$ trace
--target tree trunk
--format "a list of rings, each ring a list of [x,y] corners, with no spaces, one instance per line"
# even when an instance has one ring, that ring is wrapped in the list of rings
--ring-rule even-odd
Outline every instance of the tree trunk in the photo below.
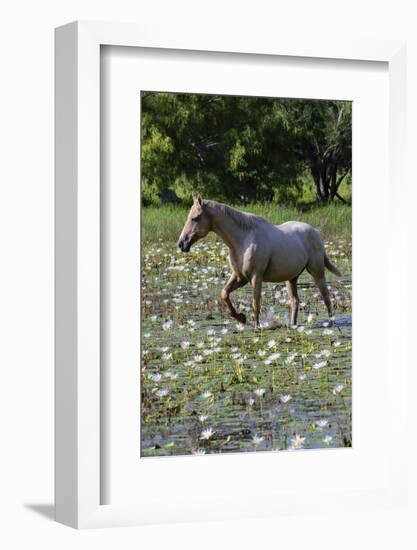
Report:
[[[315,183],[316,191],[316,196],[319,202],[326,202],[329,200],[330,182],[328,177],[327,172],[326,166],[324,166],[314,174],[313,173],[313,178]]]
[[[337,180],[337,164],[333,163],[331,170],[330,185],[330,189],[329,202],[332,202],[336,194],[338,189]]]
[[[338,167],[336,162],[323,161],[322,162],[319,168],[310,167],[315,186],[317,200],[320,202],[332,202],[335,197],[346,203],[346,201],[340,195],[338,191],[341,184],[349,172],[349,170],[347,170],[338,176]]]

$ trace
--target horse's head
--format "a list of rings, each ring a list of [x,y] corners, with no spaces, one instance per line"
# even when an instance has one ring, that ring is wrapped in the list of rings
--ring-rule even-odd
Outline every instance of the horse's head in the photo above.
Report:
[[[200,196],[194,198],[193,204],[188,215],[188,217],[179,238],[178,245],[182,252],[188,252],[194,243],[207,235],[211,228],[211,222],[202,199]]]

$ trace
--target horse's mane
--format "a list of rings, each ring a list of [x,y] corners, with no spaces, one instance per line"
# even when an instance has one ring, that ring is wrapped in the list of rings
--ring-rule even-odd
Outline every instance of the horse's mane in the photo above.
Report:
[[[243,229],[249,230],[252,229],[261,223],[268,223],[265,219],[261,217],[254,214],[242,212],[237,209],[227,205],[214,201],[208,200],[204,200],[202,204],[208,206],[212,210],[225,216],[230,218],[236,225]]]

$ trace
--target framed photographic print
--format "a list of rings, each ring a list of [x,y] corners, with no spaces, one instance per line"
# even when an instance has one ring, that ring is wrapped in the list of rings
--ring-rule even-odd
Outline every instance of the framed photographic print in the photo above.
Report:
[[[262,516],[305,511],[400,505],[405,499],[404,457],[398,445],[385,446],[387,429],[399,435],[404,425],[405,407],[385,407],[394,379],[398,396],[405,392],[406,357],[399,355],[397,344],[403,337],[404,305],[394,281],[405,267],[404,254],[385,220],[403,223],[398,191],[402,177],[404,130],[403,88],[405,76],[404,44],[384,41],[324,43],[222,34],[215,37],[202,29],[183,33],[128,25],[77,22],[56,30],[56,520],[77,527]],[[387,256],[397,268],[381,270],[370,286],[369,273]]]

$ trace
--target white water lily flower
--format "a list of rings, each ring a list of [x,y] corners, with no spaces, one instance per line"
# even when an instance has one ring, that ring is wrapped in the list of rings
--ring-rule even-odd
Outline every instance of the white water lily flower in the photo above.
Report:
[[[171,371],[166,371],[164,374],[165,377],[174,380],[178,377],[178,374],[174,373]]]
[[[172,320],[167,320],[169,321],[164,322],[162,325],[163,330],[168,330],[172,328],[173,322]]]
[[[288,403],[291,399],[293,397],[289,394],[285,394],[280,396],[280,401],[284,404]]]
[[[210,391],[206,391],[202,393],[201,396],[202,399],[210,399],[208,398],[212,397],[212,393]]]
[[[188,341],[184,341],[180,343],[182,344],[181,345],[182,349],[186,349],[189,348],[190,344],[190,342]]]
[[[321,420],[316,421],[316,425],[321,428],[323,428],[328,425],[328,420],[324,419],[319,419]]]
[[[197,449],[192,453],[195,455],[205,455],[206,453],[204,449],[200,448],[198,449]]]
[[[332,442],[333,438],[332,436],[328,435],[327,435],[323,438],[323,442],[328,445]]]
[[[203,423],[208,419],[208,415],[201,415],[199,416],[199,420],[202,424]]]
[[[150,378],[155,382],[157,382],[161,380],[162,379],[162,375],[159,373],[154,374],[150,375]]]
[[[310,323],[313,321],[314,317],[311,313],[310,313],[307,318],[307,322]]]
[[[254,390],[254,394],[259,397],[261,397],[265,394],[266,390],[262,388],[258,388]]]
[[[330,329],[324,329],[323,331],[323,335],[325,336],[332,335],[334,331]]]
[[[334,387],[333,392],[334,394],[341,393],[344,388],[344,385],[342,384],[338,384]]]
[[[290,355],[285,359],[285,363],[288,365],[292,364],[294,361],[296,357],[296,354],[292,354]]]
[[[301,373],[298,378],[299,378],[300,382],[301,381],[305,380],[307,375],[305,373]]]
[[[170,392],[166,389],[161,389],[156,391],[156,396],[159,397],[164,397],[168,395],[169,393]]]
[[[265,438],[263,436],[259,436],[255,434],[252,438],[254,444],[257,445],[261,444],[264,440]]]
[[[201,363],[203,360],[204,359],[202,355],[198,355],[194,356],[194,361],[197,363]]]
[[[267,352],[264,350],[258,350],[258,352],[257,352],[259,356],[265,356]]]
[[[329,357],[331,355],[331,351],[326,349],[324,349],[314,355],[316,356],[314,357],[319,358],[323,356]]]
[[[276,345],[276,341],[272,339],[267,343],[267,347],[269,348],[273,348]]]
[[[201,432],[200,439],[203,440],[207,440],[211,438],[214,435],[215,431],[211,428],[213,427],[210,427],[205,429]]]
[[[144,333],[144,338],[150,338],[151,334],[149,333]]]
[[[306,437],[302,437],[298,434],[296,434],[294,438],[293,436],[291,439],[291,449],[294,450],[303,448]]]
[[[314,364],[313,364],[312,368],[317,370],[322,368],[322,367],[326,366],[327,362],[328,361],[320,361],[322,362],[318,362]]]
[[[310,329],[309,329],[305,331],[306,336],[307,335],[311,335],[312,334],[312,330]]]
[[[341,341],[335,341],[333,344],[334,347],[339,347],[341,345]]]
[[[162,360],[165,361],[170,361],[173,357],[172,353],[164,353],[162,356]]]

